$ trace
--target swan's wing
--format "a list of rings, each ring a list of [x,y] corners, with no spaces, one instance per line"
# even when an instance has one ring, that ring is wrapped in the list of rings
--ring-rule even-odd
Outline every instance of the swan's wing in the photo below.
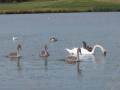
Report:
[[[69,53],[71,52],[71,50],[67,48],[64,49]]]
[[[65,49],[68,53],[73,55],[77,55],[77,48],[70,49],[66,48]]]
[[[70,49],[66,48],[65,50],[70,54],[74,54],[72,49]]]
[[[84,54],[90,54],[90,53],[87,49],[83,48],[81,48],[81,53]]]

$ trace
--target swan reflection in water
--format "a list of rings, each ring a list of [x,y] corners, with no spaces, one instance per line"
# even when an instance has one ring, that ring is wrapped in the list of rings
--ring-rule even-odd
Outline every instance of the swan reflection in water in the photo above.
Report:
[[[82,70],[80,68],[80,63],[82,62],[78,61],[74,61],[70,62],[69,61],[67,62],[65,61],[66,64],[72,64],[76,65],[76,68],[77,76],[79,79],[82,73]]]
[[[79,79],[82,73],[82,69],[80,69],[80,62],[75,63],[77,64],[77,76]]]
[[[95,64],[103,64],[105,60],[105,56],[101,55],[80,55],[81,59],[80,60],[84,62],[87,61],[93,62]]]
[[[48,68],[48,57],[41,57],[40,55],[40,57],[44,62],[45,69],[47,72]]]
[[[18,71],[22,70],[21,63],[19,62],[21,62],[20,58],[17,58],[16,62],[17,60],[17,67]]]
[[[12,61],[16,62],[17,70],[20,71],[22,70],[21,63],[21,57],[17,57],[19,58],[9,58],[11,62]]]

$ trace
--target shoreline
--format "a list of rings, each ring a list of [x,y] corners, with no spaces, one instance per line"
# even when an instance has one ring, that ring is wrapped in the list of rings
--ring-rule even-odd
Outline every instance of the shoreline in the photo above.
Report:
[[[90,10],[82,11],[74,11],[76,10],[72,11],[61,10],[57,11],[49,11],[51,10],[45,11],[36,11],[29,10],[25,11],[5,11],[1,12],[0,10],[0,15],[9,14],[34,14],[47,13],[82,13],[87,12],[85,13],[90,12],[92,13],[93,12],[120,12],[120,10],[106,10],[94,11]]]
[[[69,0],[71,1],[67,0],[43,0],[45,1],[36,0],[36,1],[16,3],[0,3],[0,14],[26,14],[43,13],[73,13],[90,12],[120,12],[120,3],[114,2],[116,1],[112,2],[104,2],[104,0],[103,1],[95,0]]]

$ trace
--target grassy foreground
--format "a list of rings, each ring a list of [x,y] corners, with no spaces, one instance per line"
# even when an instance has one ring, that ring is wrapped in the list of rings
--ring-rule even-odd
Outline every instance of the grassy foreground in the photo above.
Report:
[[[0,14],[4,14],[21,13],[51,13],[68,12],[88,12],[105,11],[120,11],[120,0],[31,0],[33,1],[19,3],[13,2],[15,3],[8,3],[6,4],[0,3]]]

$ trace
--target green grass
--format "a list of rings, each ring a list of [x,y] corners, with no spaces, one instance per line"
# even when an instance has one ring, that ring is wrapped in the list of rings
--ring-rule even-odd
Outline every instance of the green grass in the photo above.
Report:
[[[116,0],[112,1],[114,0],[34,0],[30,2],[14,3],[0,4],[0,12],[1,14],[8,13],[35,13],[46,12],[44,13],[53,12],[85,12],[92,11],[90,12],[95,11],[120,11],[120,3],[118,1],[119,1],[120,1],[120,0],[118,0],[117,1],[117,2],[113,2]]]

